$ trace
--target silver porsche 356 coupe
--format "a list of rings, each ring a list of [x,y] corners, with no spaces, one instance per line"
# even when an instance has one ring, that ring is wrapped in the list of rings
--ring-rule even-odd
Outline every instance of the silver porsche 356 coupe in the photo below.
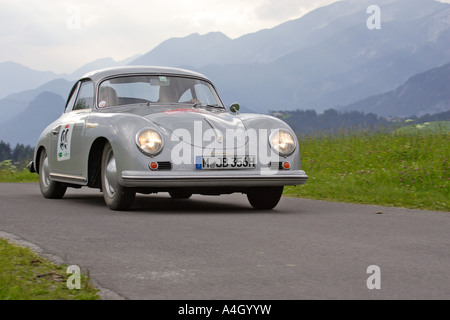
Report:
[[[68,187],[79,188],[83,186],[102,189],[107,206],[113,210],[128,210],[133,204],[136,193],[149,194],[167,191],[173,199],[188,199],[192,194],[213,195],[228,194],[237,192],[246,194],[251,205],[257,209],[271,209],[278,205],[284,186],[304,184],[308,178],[304,171],[300,170],[300,154],[297,138],[289,126],[279,119],[266,115],[239,113],[239,104],[225,107],[211,81],[201,74],[181,69],[156,67],[120,67],[91,72],[82,77],[74,86],[69,95],[63,114],[43,131],[36,146],[34,159],[29,165],[29,170],[39,174],[40,191],[45,198],[62,198]]]

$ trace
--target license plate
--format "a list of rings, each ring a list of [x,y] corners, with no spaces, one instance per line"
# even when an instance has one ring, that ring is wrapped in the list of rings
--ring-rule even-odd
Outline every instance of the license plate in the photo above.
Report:
[[[196,159],[196,170],[203,170],[212,169],[216,170],[225,169],[252,169],[256,167],[256,160],[255,156],[225,156],[205,157],[198,156]]]

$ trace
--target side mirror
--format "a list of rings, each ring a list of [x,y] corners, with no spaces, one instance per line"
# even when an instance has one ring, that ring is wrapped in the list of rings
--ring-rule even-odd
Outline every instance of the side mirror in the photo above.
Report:
[[[239,113],[240,107],[241,106],[237,103],[233,103],[229,108],[230,111],[234,114],[235,114]]]

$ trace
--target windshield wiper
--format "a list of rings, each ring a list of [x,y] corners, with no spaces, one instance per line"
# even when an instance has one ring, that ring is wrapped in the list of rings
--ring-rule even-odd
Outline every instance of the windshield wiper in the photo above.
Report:
[[[209,104],[203,105],[200,103],[195,103],[193,106],[193,108],[198,108],[202,107],[200,108],[213,109],[225,109],[225,108],[217,104]]]

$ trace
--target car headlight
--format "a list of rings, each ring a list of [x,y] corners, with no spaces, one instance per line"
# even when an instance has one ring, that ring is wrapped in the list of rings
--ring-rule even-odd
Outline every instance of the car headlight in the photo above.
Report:
[[[288,156],[292,154],[295,150],[296,148],[296,139],[292,134],[287,131],[283,130],[277,130],[272,133],[269,139],[270,144],[273,149],[279,154],[282,156]]]
[[[137,133],[136,140],[137,145],[142,152],[147,155],[155,156],[161,152],[163,148],[163,140],[161,136],[157,131],[150,129],[144,129]]]

